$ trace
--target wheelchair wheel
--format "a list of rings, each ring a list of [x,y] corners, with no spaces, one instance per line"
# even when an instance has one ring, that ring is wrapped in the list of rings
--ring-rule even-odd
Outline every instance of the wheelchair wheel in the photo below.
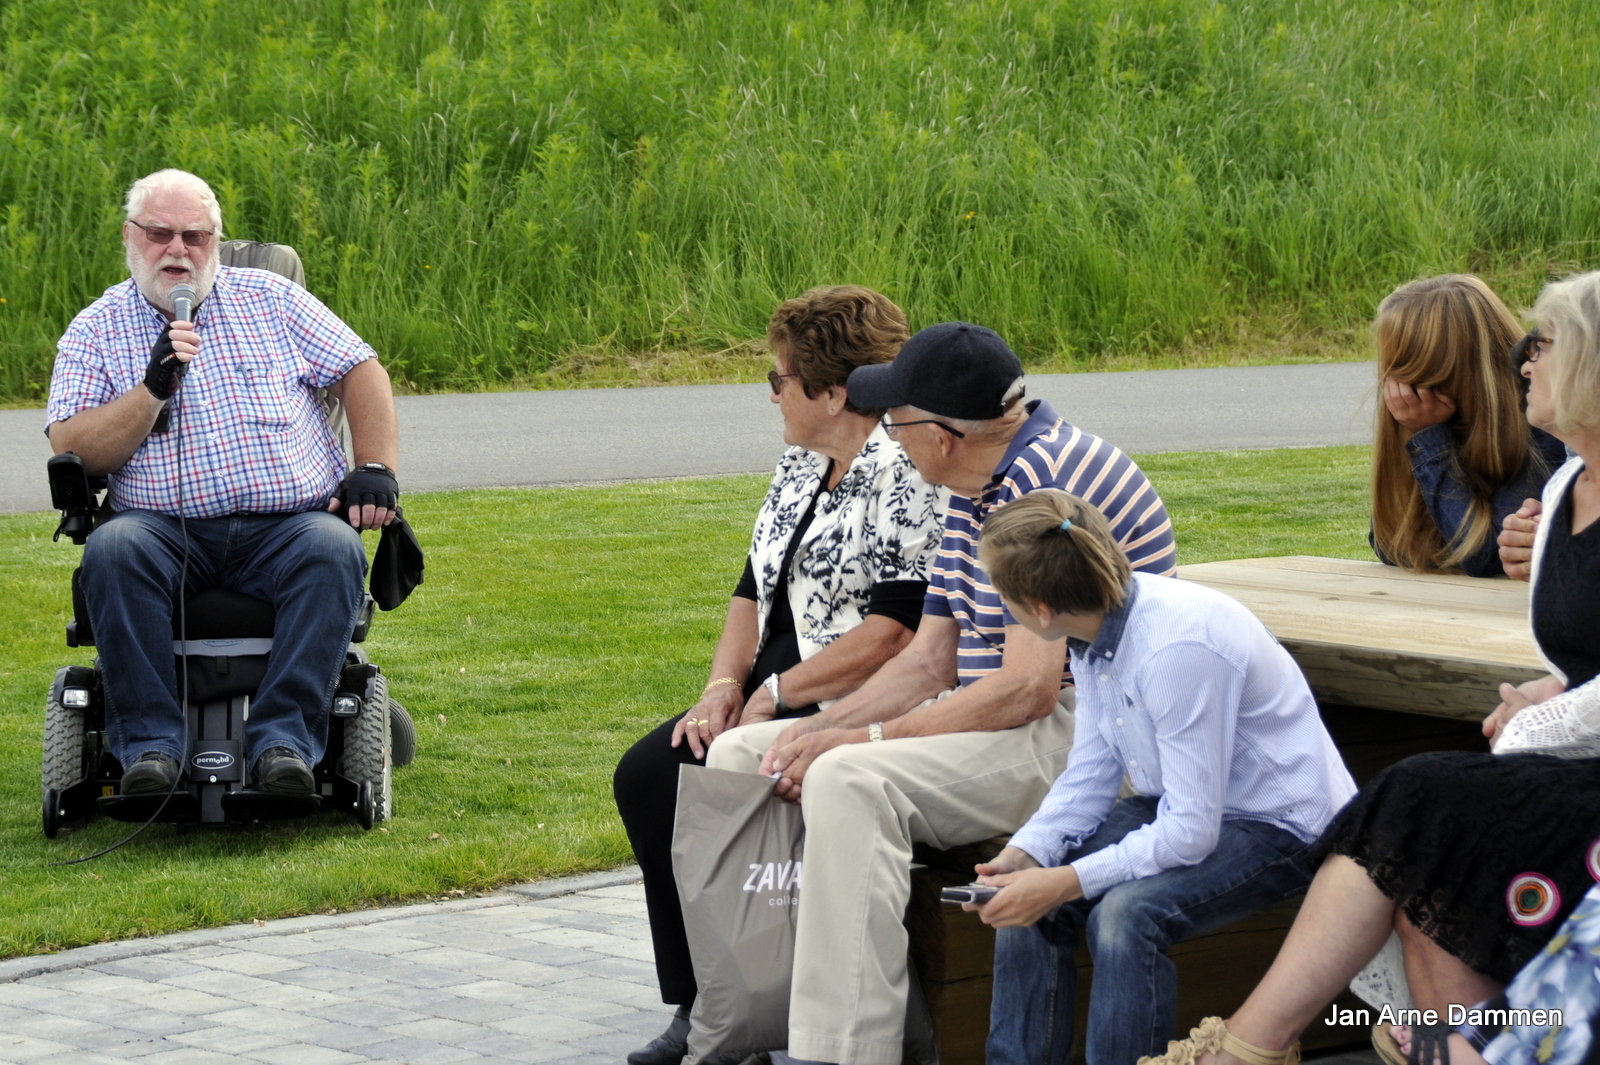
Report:
[[[54,805],[57,815],[52,821],[47,810],[44,826],[46,836],[53,838],[61,825],[59,796],[86,778],[84,753],[86,728],[85,715],[81,709],[64,707],[53,693],[46,702],[42,765],[42,792],[46,796],[53,792],[58,797]],[[60,685],[54,685],[52,691],[59,690]]]
[[[337,769],[340,775],[359,784],[365,782],[371,785],[374,823],[389,820],[392,810],[391,785],[390,714],[386,679],[381,674],[373,679],[372,696],[354,719],[344,719],[344,742]]]
[[[391,764],[395,767],[405,766],[413,761],[417,743],[417,735],[415,725],[408,711],[399,703],[391,697],[389,701],[390,712]]]
[[[42,810],[43,830],[46,837],[52,839],[56,837],[65,819],[62,803],[61,793],[53,788],[45,787],[43,791],[42,802]]]

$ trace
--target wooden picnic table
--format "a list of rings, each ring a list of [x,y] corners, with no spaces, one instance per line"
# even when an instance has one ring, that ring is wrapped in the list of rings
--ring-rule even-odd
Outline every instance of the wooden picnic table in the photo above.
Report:
[[[1299,663],[1316,697],[1323,702],[1479,721],[1497,706],[1500,682],[1520,683],[1547,674],[1535,650],[1528,619],[1529,585],[1516,581],[1414,573],[1380,563],[1301,556],[1211,562],[1179,567],[1178,575],[1224,592],[1250,608]]]

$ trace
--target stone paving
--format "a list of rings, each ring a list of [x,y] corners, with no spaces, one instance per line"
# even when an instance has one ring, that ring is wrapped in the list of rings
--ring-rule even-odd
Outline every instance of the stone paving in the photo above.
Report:
[[[0,962],[0,1065],[224,1065],[336,1065],[371,1062],[429,1065],[560,1062],[564,1065],[613,1065],[661,1031],[671,1011],[659,1002],[639,871],[630,869],[517,886],[484,898],[290,919],[107,944]],[[1381,1065],[1375,1053],[1368,1049],[1323,1055],[1317,1065]]]
[[[93,947],[0,963],[0,1062],[15,1065],[92,1065],[133,1061],[145,1065],[219,1065],[229,1062],[305,1065],[382,1062],[434,1065],[511,1062],[614,1063],[661,1031],[671,1010],[660,1003],[637,870],[521,886],[489,897],[324,917],[305,917]]]

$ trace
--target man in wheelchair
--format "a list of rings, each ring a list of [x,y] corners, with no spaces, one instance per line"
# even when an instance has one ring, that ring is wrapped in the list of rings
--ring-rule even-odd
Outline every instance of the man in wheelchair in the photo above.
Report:
[[[128,189],[123,237],[130,279],[111,288],[75,318],[60,341],[51,381],[46,431],[55,452],[77,454],[89,475],[108,475],[110,517],[99,522],[85,547],[81,591],[102,665],[106,740],[122,768],[121,795],[165,795],[184,771],[188,737],[174,652],[174,617],[184,599],[210,587],[225,589],[269,603],[275,612],[271,654],[243,723],[246,779],[262,792],[309,797],[329,738],[329,711],[364,600],[365,555],[360,532],[388,525],[396,516],[398,428],[389,379],[370,347],[304,288],[274,273],[219,265],[222,219],[210,186],[190,173],[168,169],[143,177]],[[314,394],[320,387],[344,402],[355,461],[352,471]],[[174,320],[176,302],[192,299],[192,321]]]

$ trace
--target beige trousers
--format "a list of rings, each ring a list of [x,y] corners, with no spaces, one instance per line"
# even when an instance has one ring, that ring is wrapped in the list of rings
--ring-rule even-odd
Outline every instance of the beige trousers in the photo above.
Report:
[[[920,841],[942,850],[1015,831],[1035,810],[1066,764],[1073,734],[1072,689],[1066,689],[1054,715],[1003,732],[969,732],[841,746],[824,754],[807,770],[801,794],[806,831],[787,1051],[796,1058],[847,1065],[900,1065],[908,990],[907,934],[902,921],[909,899],[912,844]],[[772,741],[793,721],[777,720],[730,730],[712,744],[707,762],[713,768],[753,773]]]

